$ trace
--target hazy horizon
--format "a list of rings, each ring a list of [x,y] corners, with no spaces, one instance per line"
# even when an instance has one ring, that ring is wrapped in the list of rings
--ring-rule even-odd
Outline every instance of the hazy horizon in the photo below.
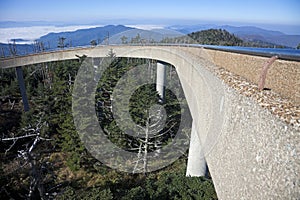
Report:
[[[8,1],[0,0],[0,42],[7,43],[9,39],[17,39],[19,38],[31,41],[51,32],[57,32],[74,31],[84,28],[91,28],[96,26],[115,25],[122,25],[141,28],[149,30],[154,27],[163,28],[174,25],[196,25],[213,24],[219,26],[223,25],[238,26],[253,26],[268,30],[279,31],[285,34],[294,35],[300,35],[300,12],[296,9],[300,7],[300,1],[296,0],[272,0],[272,2],[257,0],[248,1],[222,0],[209,1],[203,0],[188,0],[184,1],[174,0],[167,0],[163,1],[155,0],[151,1],[123,0],[108,1],[88,0],[84,1],[74,0],[57,0],[47,1],[29,0],[25,1],[11,0]]]
[[[107,21],[103,20],[102,22],[91,22],[81,23],[65,22],[38,21],[0,21],[0,43],[9,43],[13,39],[21,39],[25,41],[19,41],[18,44],[32,44],[34,40],[38,39],[43,36],[52,33],[66,32],[75,31],[81,29],[86,29],[98,27],[102,27],[108,25],[122,25],[135,28],[146,30],[160,29],[164,29],[174,25],[179,26],[186,26],[207,25],[211,24],[219,26],[224,26],[226,25],[239,27],[246,26],[253,26],[267,30],[274,31],[278,31],[290,35],[300,35],[300,26],[295,26],[267,24],[245,24],[236,22],[232,22],[196,21],[177,21],[169,22],[159,21],[162,23],[155,23],[153,20],[148,23],[141,23],[140,21],[128,20],[121,20],[114,23],[111,21]],[[122,22],[124,23],[117,23]]]
[[[176,0],[167,0],[163,1],[155,0],[150,1],[122,0],[109,1],[87,0],[83,2],[78,0],[58,0],[46,1],[30,0],[24,1],[12,0],[6,1],[0,0],[0,21],[15,21],[19,22],[26,21],[43,21],[52,23],[71,24],[80,25],[89,24],[93,25],[98,24],[120,24],[124,25],[131,24],[178,25],[212,23],[219,25],[226,25],[225,24],[237,26],[252,25],[262,28],[278,26],[279,31],[285,32],[282,27],[287,27],[286,32],[291,33],[293,31],[291,27],[295,27],[294,33],[300,34],[300,1],[296,0],[272,0],[272,2],[267,1],[255,0],[250,1],[222,0],[209,1],[203,0],[188,0],[184,1]]]
[[[300,24],[285,24],[263,23],[240,22],[238,21],[221,21],[201,20],[197,20],[167,19],[153,20],[155,19],[109,19],[95,20],[69,21],[53,21],[35,20],[31,21],[25,20],[16,21],[10,20],[3,20],[2,21],[0,17],[0,28],[18,27],[39,26],[49,26],[49,25],[58,27],[69,26],[91,25],[92,26],[99,25],[103,26],[108,25],[146,25],[161,26],[165,27],[175,25],[202,25],[209,24],[220,25],[243,26],[256,26],[256,27],[269,30],[280,31],[286,34],[300,34]],[[290,29],[285,29],[286,26]]]

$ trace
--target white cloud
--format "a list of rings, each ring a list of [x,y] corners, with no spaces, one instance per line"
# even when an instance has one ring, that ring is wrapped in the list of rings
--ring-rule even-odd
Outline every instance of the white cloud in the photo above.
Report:
[[[48,26],[40,26],[26,27],[6,28],[0,28],[0,43],[7,43],[12,39],[20,39],[27,40],[24,42],[19,42],[17,43],[22,44],[26,43],[29,44],[33,43],[34,40],[38,39],[42,36],[52,32],[56,33],[61,32],[71,31],[75,31],[79,29],[84,29],[96,27],[98,27],[101,25],[86,26],[88,25],[83,25],[81,26],[68,26],[64,27]]]
[[[138,24],[136,25],[126,25],[124,26],[140,29],[147,30],[160,29],[164,29],[164,26],[162,25],[151,25],[147,24],[147,25]]]

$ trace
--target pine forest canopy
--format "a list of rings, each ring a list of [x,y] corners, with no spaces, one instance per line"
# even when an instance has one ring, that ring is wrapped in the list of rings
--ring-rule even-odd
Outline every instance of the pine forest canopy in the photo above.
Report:
[[[0,82],[1,110],[0,114],[1,150],[0,181],[1,185],[0,198],[5,199],[13,198],[18,199],[22,198],[37,199],[46,198],[65,199],[137,199],[217,199],[211,179],[201,178],[185,178],[186,157],[187,153],[173,164],[159,171],[143,174],[131,174],[116,171],[107,167],[93,157],[82,144],[74,125],[72,113],[72,92],[79,67],[85,58],[83,57],[77,60],[62,61],[32,65],[24,68],[24,74],[27,92],[31,108],[30,112],[22,112],[22,104],[14,69],[0,70]],[[112,91],[121,76],[129,70],[138,65],[146,65],[150,69],[144,72],[151,78],[155,78],[155,61],[143,59],[117,58],[104,73],[98,85],[95,102],[95,106],[101,127],[105,130],[108,138],[120,147],[133,152],[141,152],[142,159],[145,151],[158,151],[160,147],[167,144],[174,136],[180,114],[177,98],[184,98],[179,87],[177,97],[170,91],[166,91],[166,101],[165,106],[168,114],[167,127],[154,139],[149,139],[147,143],[144,138],[137,140],[123,133],[116,124],[111,112],[111,107]],[[130,100],[130,113],[134,121],[141,126],[145,126],[150,120],[155,120],[148,111],[151,104],[157,102],[158,98],[154,85],[144,85],[135,92]],[[176,72],[173,67],[169,66],[168,75],[171,84],[178,79]],[[147,166],[147,160],[141,160],[141,166]],[[114,57],[112,51],[109,56]],[[189,126],[185,131],[189,133]]]

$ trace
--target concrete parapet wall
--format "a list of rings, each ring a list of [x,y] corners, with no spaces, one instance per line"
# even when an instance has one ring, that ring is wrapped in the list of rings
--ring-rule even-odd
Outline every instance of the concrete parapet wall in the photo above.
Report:
[[[288,61],[277,59],[272,65],[269,70],[267,75],[265,88],[269,88],[285,97],[286,97],[293,101],[300,106],[300,62],[294,61]],[[214,50],[204,49],[210,56],[212,60],[215,64],[228,70],[236,74],[244,77],[250,81],[256,83],[258,83],[259,78],[263,65],[267,62],[269,58],[258,56],[247,55],[235,53]]]
[[[300,195],[300,153],[300,132],[283,122],[266,110],[262,108],[249,98],[239,94],[231,88],[226,88],[226,111],[225,122],[223,123],[222,130],[217,142],[210,153],[205,156],[211,173],[218,196],[221,199],[299,199]]]
[[[263,65],[267,62],[269,58],[228,52],[192,47],[161,46],[160,49],[181,49],[192,54],[202,57],[211,61],[216,65],[224,68],[236,74],[241,76],[254,83],[258,83],[259,78]],[[288,61],[277,59],[272,65],[268,72],[265,87],[271,89],[282,96],[288,98],[298,105],[300,105],[300,80],[299,76],[300,72],[300,62],[294,61]],[[0,60],[0,68],[5,68],[21,66],[41,62],[69,59],[73,59],[78,58],[74,55],[87,55],[91,57],[95,55],[107,55],[109,49],[118,49],[124,52],[139,48],[142,49],[146,48],[150,49],[154,49],[158,47],[147,47],[123,46],[106,46],[102,47],[99,47],[72,49],[61,51],[47,53],[47,52],[36,55],[5,59]]]

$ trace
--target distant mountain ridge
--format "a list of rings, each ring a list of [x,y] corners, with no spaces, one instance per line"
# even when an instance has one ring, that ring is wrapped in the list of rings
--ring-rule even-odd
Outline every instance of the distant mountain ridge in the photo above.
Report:
[[[50,33],[45,35],[41,37],[33,44],[29,44],[25,45],[21,44],[16,44],[21,41],[22,39],[15,38],[14,41],[16,42],[15,46],[17,50],[17,55],[21,55],[33,53],[39,51],[46,51],[55,49],[60,48],[59,40],[63,38],[63,46],[67,48],[69,47],[86,46],[93,44],[112,44],[131,43],[158,42],[167,37],[177,37],[184,34],[172,30],[164,29],[156,29],[152,31],[133,28],[122,25],[108,25],[106,26],[93,28],[81,29],[75,31],[54,33]],[[0,44],[0,56],[8,56],[12,54],[10,49],[13,45],[13,41],[11,41],[11,44]]]
[[[92,40],[94,40],[98,43],[100,43],[104,40],[116,34],[128,31],[134,29],[132,28],[121,25],[113,26],[115,25],[106,25],[108,26],[85,29],[80,29],[76,31],[69,32],[51,33],[41,37],[41,38],[37,40],[46,44],[50,46],[50,49],[57,48],[59,38],[64,37],[62,38],[66,38],[65,45],[70,46],[82,46],[89,45]]]
[[[288,35],[278,31],[267,30],[253,26],[241,26],[239,27],[227,25],[222,25],[222,26],[211,24],[202,24],[200,25],[190,25],[186,26],[182,25],[177,25],[166,27],[169,29],[175,30],[186,34],[203,30],[214,29],[224,29],[246,41],[261,41],[269,43],[274,43],[274,44],[286,46],[294,48],[300,43],[300,35]]]
[[[184,35],[184,34],[174,31],[166,29],[142,30],[144,29],[131,29],[124,32],[121,32],[115,35],[114,35],[110,38],[110,42],[114,44],[131,43],[142,43],[146,42],[147,43],[159,42],[162,40],[167,37],[171,37],[171,38],[180,36]],[[124,39],[125,36],[126,40],[122,41],[122,37]],[[140,41],[136,41],[139,37]]]
[[[191,33],[210,29],[225,30],[241,39],[251,45],[256,44],[260,46],[264,45],[268,47],[277,44],[289,47],[296,47],[300,42],[300,35],[287,35],[278,31],[271,31],[251,26],[238,27],[225,25],[223,26],[218,26],[211,24],[205,24],[207,25],[183,26],[173,26],[163,29],[145,30],[129,27],[122,25],[109,25],[101,27],[82,29],[70,32],[50,33],[39,38],[36,43],[29,45],[15,44],[17,51],[17,55],[21,55],[28,54],[40,51],[46,51],[59,48],[59,38],[64,38],[64,47],[71,47],[91,45],[93,40],[93,45],[98,44],[140,43],[159,42],[167,38],[181,37],[185,33]],[[8,56],[12,54],[10,49],[12,44],[0,44],[0,56]],[[22,38],[15,38],[16,43],[24,41]],[[224,44],[228,44],[224,40]]]
[[[57,49],[59,45],[59,38],[64,38],[64,47],[68,47],[85,46],[90,45],[92,40],[94,40],[98,43],[100,43],[107,38],[120,33],[125,32],[129,30],[133,30],[134,28],[127,27],[122,25],[107,25],[109,26],[100,27],[85,29],[80,29],[76,31],[55,33],[50,33],[41,37],[32,44],[17,44],[20,39],[15,40],[16,44],[10,43],[11,44],[6,44],[0,43],[0,56],[8,56],[12,55],[12,48],[16,49],[17,55],[22,55],[29,54],[41,51],[47,51]]]

